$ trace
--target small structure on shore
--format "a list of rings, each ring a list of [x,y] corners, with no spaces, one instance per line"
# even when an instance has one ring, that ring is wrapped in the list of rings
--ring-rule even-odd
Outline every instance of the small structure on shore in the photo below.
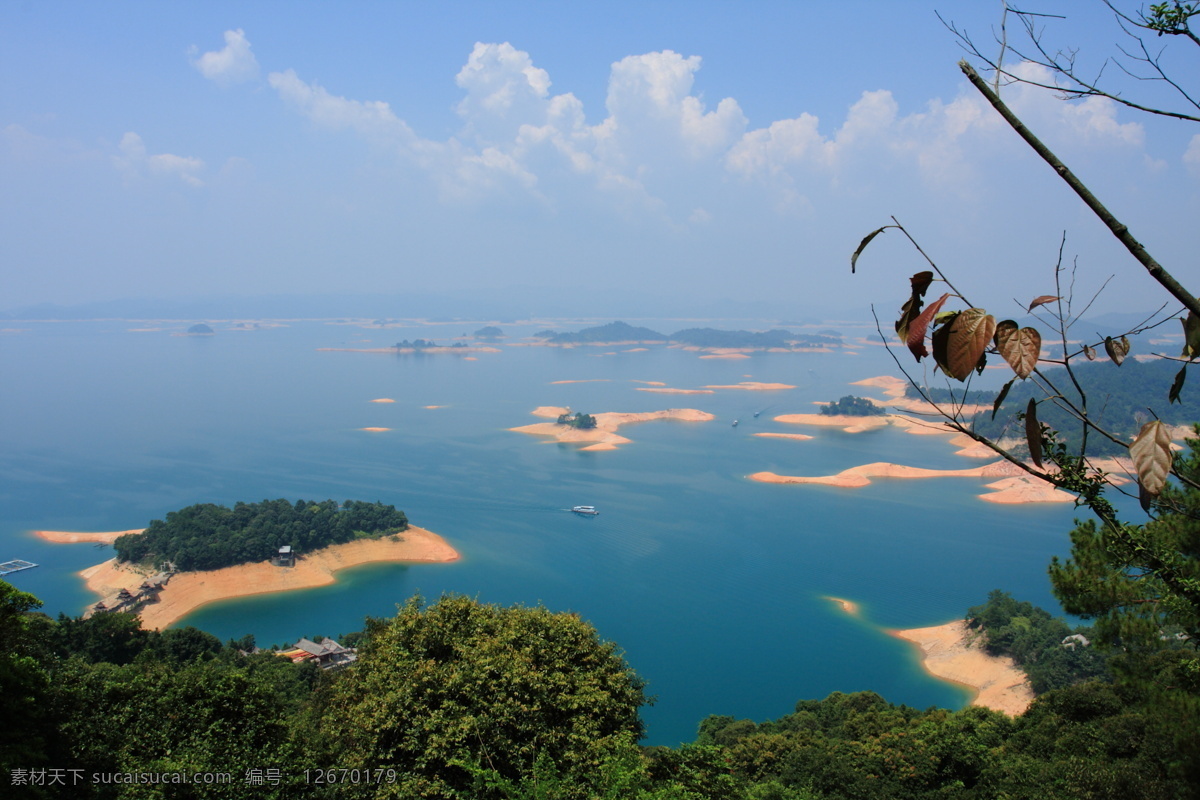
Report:
[[[308,661],[315,663],[322,669],[328,670],[347,665],[357,660],[357,653],[355,649],[343,647],[332,638],[324,638],[318,643],[305,638],[298,641],[289,649],[281,650],[278,655],[289,659],[294,663],[300,663]]]
[[[144,580],[135,593],[123,587],[114,595],[106,598],[91,607],[83,616],[88,617],[98,613],[115,612],[137,612],[144,604],[159,601],[159,595],[173,573],[165,570]]]
[[[286,545],[279,548],[277,555],[272,561],[275,566],[288,567],[295,567],[295,555],[290,545]]]

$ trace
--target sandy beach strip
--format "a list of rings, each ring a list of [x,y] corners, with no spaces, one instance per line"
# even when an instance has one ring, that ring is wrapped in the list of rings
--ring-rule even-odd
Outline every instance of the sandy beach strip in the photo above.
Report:
[[[143,533],[145,529],[130,529],[130,530],[107,532],[78,532],[35,530],[33,534],[37,537],[52,543],[78,543],[85,542],[110,544],[123,535]]]
[[[1018,467],[1004,460],[999,460],[989,464],[970,468],[943,470],[914,467],[884,462],[877,462],[849,468],[834,475],[822,476],[786,476],[767,471],[752,474],[746,477],[754,481],[777,484],[811,484],[850,488],[857,488],[869,485],[873,478],[898,479],[922,479],[948,477],[995,477],[1001,479],[985,485],[991,491],[979,494],[980,499],[995,503],[1014,504],[1057,502],[1075,502],[1074,495],[1056,488],[1052,484],[1025,473]]]
[[[774,417],[775,421],[787,424],[796,424],[842,428],[844,432],[853,433],[876,429],[892,424],[888,415],[868,416],[830,415],[819,414],[787,414]]]
[[[805,434],[785,433],[761,432],[752,434],[754,436],[768,438],[775,438],[797,440],[810,440],[815,437]]]
[[[715,390],[725,389],[736,390],[759,391],[769,391],[788,390],[796,388],[794,385],[779,383],[773,383],[750,381],[744,381],[737,384],[729,385],[707,385],[703,388]]]
[[[617,449],[618,445],[632,442],[616,432],[624,425],[657,420],[671,420],[687,422],[700,422],[715,419],[714,415],[694,409],[668,409],[653,412],[602,412],[594,415],[597,424],[595,428],[581,430],[555,422],[537,423],[508,429],[515,432],[552,437],[557,443],[584,444],[583,451],[601,451]],[[569,411],[565,407],[541,406],[532,411],[533,416],[555,418]]]
[[[671,394],[714,394],[714,389],[687,389],[664,387],[635,387],[636,391],[652,393]]]
[[[373,403],[386,404],[395,403],[396,401],[391,398],[378,398],[368,401]]]
[[[319,587],[337,582],[334,575],[337,571],[369,563],[385,562],[404,563],[444,563],[459,560],[460,554],[440,536],[422,528],[412,526],[394,537],[359,540],[329,547],[299,557],[294,567],[277,567],[268,562],[239,565],[211,571],[178,573],[172,576],[160,594],[159,601],[144,606],[140,614],[144,628],[161,630],[202,606],[213,602],[253,595]],[[102,598],[110,597],[124,587],[134,591],[149,574],[130,564],[119,564],[113,559],[77,573],[85,580],[87,588]]]
[[[914,629],[889,631],[892,635],[913,643],[921,650],[923,667],[933,676],[973,689],[976,693],[970,704],[993,709],[1012,716],[1022,714],[1034,700],[1034,694],[1023,671],[1008,657],[991,656],[984,651],[980,640],[972,637],[964,621],[958,620],[943,625]]]
[[[387,432],[393,430],[388,427],[364,427],[359,429],[359,430],[367,432]]]
[[[851,600],[833,596],[823,596],[822,599],[835,603],[846,613],[852,616],[861,617],[861,608],[859,604]]]

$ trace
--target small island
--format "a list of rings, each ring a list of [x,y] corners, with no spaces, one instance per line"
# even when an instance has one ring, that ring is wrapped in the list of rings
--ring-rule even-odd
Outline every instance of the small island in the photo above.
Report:
[[[369,563],[442,563],[456,561],[460,554],[436,533],[410,525],[402,511],[380,503],[300,500],[295,504],[282,500],[235,504],[233,509],[211,504],[195,505],[166,515],[166,520],[154,520],[146,530],[93,533],[37,531],[39,538],[55,542],[111,542],[119,556],[78,573],[102,600],[88,609],[88,614],[129,610],[140,615],[144,627],[162,629],[207,603],[246,596],[334,584],[337,571]]]
[[[571,417],[567,408],[543,405],[532,412],[535,417],[554,418],[555,422],[539,423],[508,429],[516,432],[553,437],[556,442],[566,444],[582,444],[581,451],[615,450],[620,444],[628,444],[631,440],[618,434],[618,430],[622,425],[658,420],[673,420],[687,422],[700,422],[715,419],[712,414],[694,409],[670,409],[658,411],[630,413],[606,412],[595,415],[578,414]],[[584,428],[572,423],[577,419],[589,426]]]
[[[834,402],[821,406],[820,413],[827,416],[853,416],[857,417],[876,416],[883,416],[887,414],[886,410],[868,399],[851,395],[847,395]]]
[[[577,412],[572,417],[569,413],[565,412],[558,416],[556,424],[564,425],[577,430],[589,430],[597,427],[597,421],[595,417],[591,415]]]

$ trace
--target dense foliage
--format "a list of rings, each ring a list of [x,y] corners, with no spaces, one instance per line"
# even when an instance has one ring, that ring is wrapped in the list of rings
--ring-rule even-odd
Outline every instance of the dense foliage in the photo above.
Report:
[[[153,520],[143,534],[121,536],[114,544],[118,560],[138,562],[152,559],[155,563],[172,562],[179,571],[208,570],[244,563],[264,561],[274,557],[282,546],[290,546],[295,553],[310,552],[330,545],[348,542],[356,538],[377,537],[401,532],[409,526],[405,514],[390,505],[348,500],[340,506],[333,500],[318,502],[298,501],[294,504],[284,499],[258,503],[237,503],[232,509],[214,504],[199,504],[166,514],[166,520]]]
[[[1144,422],[1155,417],[1173,425],[1189,425],[1200,419],[1200,392],[1185,391],[1179,396],[1180,403],[1168,403],[1167,399],[1178,368],[1174,362],[1164,360],[1140,361],[1130,358],[1118,366],[1110,361],[1075,364],[1072,369],[1088,396],[1087,408],[1093,422],[1126,441],[1132,440]],[[1041,401],[1045,396],[1031,381],[1015,383],[993,421],[990,412],[977,416],[974,422],[976,432],[993,439],[1008,435],[1023,436],[1023,428],[1015,416],[1025,409],[1031,397]],[[1080,422],[1053,402],[1039,402],[1037,413],[1040,422],[1050,427],[1067,446],[1069,452],[1078,452],[1082,429]],[[1060,393],[1078,406],[1081,399],[1063,367],[1044,370],[1046,377]],[[1093,433],[1088,438],[1088,455],[1127,455],[1127,449]]]
[[[448,597],[424,609],[419,598],[410,600],[391,621],[371,620],[361,661],[334,686],[332,703],[339,712],[325,719],[322,730],[338,764],[359,769],[394,768],[401,773],[400,783],[385,796],[455,798],[486,798],[472,767],[494,772],[499,778],[514,780],[531,770],[539,757],[548,759],[576,788],[560,797],[588,797],[589,777],[615,745],[637,738],[643,732],[637,709],[645,702],[641,680],[631,672],[612,644],[601,641],[592,627],[572,614],[553,614],[543,608],[501,608],[460,597]],[[378,796],[372,791],[346,796]]]
[[[1050,613],[1027,602],[1019,602],[1001,590],[994,590],[989,594],[987,603],[968,609],[966,617],[969,627],[982,631],[985,637],[985,648],[990,654],[1010,656],[1028,675],[1033,690],[1038,694],[1072,685],[1087,679],[1108,677],[1107,659],[1098,647],[1097,632],[1088,627],[1071,628],[1060,618],[1052,617]]]
[[[876,416],[888,414],[886,409],[873,403],[869,400],[861,397],[847,395],[834,402],[820,406],[820,414],[832,416],[842,415],[851,416]]]
[[[992,404],[996,398],[997,392],[984,390],[969,390],[965,391],[936,387],[928,387],[920,389],[914,385],[910,384],[905,387],[905,397],[912,399],[922,399],[922,390],[933,402],[941,404],[948,403]]]
[[[560,414],[557,419],[557,424],[562,424],[574,428],[583,430],[596,428],[597,424],[596,418],[593,415],[577,412],[573,416],[568,413]]]
[[[0,581],[0,672],[5,719],[21,721],[0,732],[0,783],[5,797],[122,800],[147,798],[340,798],[344,797],[665,800],[887,800],[1067,798],[1174,800],[1195,796],[1195,760],[1180,744],[1180,731],[1195,723],[1163,712],[1156,687],[1186,680],[1177,651],[1119,655],[1150,679],[1145,682],[1088,680],[1041,695],[1024,715],[1013,719],[976,706],[957,712],[892,705],[870,691],[797,702],[794,713],[763,723],[713,716],[701,722],[697,742],[677,748],[638,748],[643,686],[615,649],[577,616],[533,608],[501,608],[456,596],[426,607],[415,597],[392,620],[370,620],[358,641],[360,662],[333,674],[253,650],[252,639],[222,644],[198,630],[142,631],[131,614],[56,620],[34,612],[38,600]],[[1047,614],[996,591],[972,616],[1015,651],[1029,630],[1048,625]],[[220,773],[229,777],[222,783],[157,786],[91,781],[93,774]],[[50,769],[63,770],[66,782],[52,786]]]

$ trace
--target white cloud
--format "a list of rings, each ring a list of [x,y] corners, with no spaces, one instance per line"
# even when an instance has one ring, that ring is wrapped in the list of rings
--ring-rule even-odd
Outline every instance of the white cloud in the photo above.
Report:
[[[1200,176],[1200,134],[1193,136],[1182,158],[1183,162],[1194,175]]]
[[[224,86],[253,79],[259,75],[259,66],[242,29],[224,31],[225,46],[222,50],[205,52],[191,63],[200,71],[203,76]]]
[[[733,144],[746,128],[747,120],[736,101],[730,98],[722,99],[714,111],[706,111],[701,99],[691,94],[695,74],[702,64],[699,56],[684,57],[670,50],[627,57],[612,65],[606,104],[610,117],[606,121],[606,136],[628,153],[644,152],[646,143],[681,146],[689,157],[696,159],[717,155]]]
[[[122,138],[119,147],[121,155],[112,157],[112,163],[128,177],[139,176],[160,176],[177,178],[191,186],[197,187],[202,186],[203,182],[198,175],[204,168],[204,162],[200,159],[165,153],[161,154],[148,154],[144,143],[140,136],[133,132],[127,132]]]
[[[470,133],[491,142],[512,141],[521,124],[540,124],[545,120],[550,83],[548,72],[534,66],[528,53],[517,50],[508,42],[500,44],[476,43],[467,63],[456,76],[456,84],[468,93],[456,108],[466,122]]]

